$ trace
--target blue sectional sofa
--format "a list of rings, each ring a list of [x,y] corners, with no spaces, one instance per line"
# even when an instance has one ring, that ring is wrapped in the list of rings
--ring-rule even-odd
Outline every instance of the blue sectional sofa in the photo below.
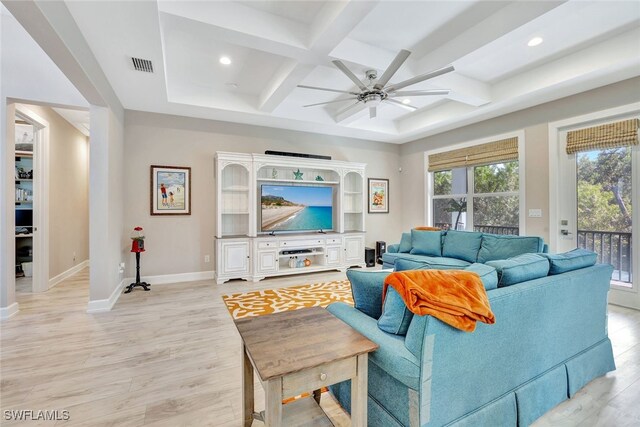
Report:
[[[572,396],[591,380],[615,369],[611,345],[607,332],[607,296],[612,269],[609,265],[595,265],[595,254],[579,250],[564,254],[529,254],[511,256],[509,260],[494,259],[461,267],[478,272],[483,280],[496,321],[493,325],[478,323],[474,333],[462,332],[430,316],[411,315],[404,333],[388,333],[388,316],[399,311],[387,307],[393,300],[388,294],[383,307],[380,302],[383,281],[389,272],[348,271],[357,307],[339,303],[330,304],[328,310],[379,345],[379,349],[369,356],[368,399],[369,426],[527,426],[556,405]],[[385,263],[400,269],[439,268],[442,260],[406,257],[386,258]],[[350,411],[350,385],[348,381],[329,387],[332,393],[346,410]]]
[[[402,233],[401,243],[389,245],[386,253],[382,255],[384,269],[394,268],[396,260],[401,259],[425,262],[434,268],[447,269],[463,268],[475,262],[483,263],[488,261],[505,259],[526,253],[539,253],[546,252],[547,248],[542,238],[533,236],[498,235],[486,233],[458,231],[445,231],[439,232],[416,230],[410,232]],[[438,245],[434,236],[439,235],[440,239]]]

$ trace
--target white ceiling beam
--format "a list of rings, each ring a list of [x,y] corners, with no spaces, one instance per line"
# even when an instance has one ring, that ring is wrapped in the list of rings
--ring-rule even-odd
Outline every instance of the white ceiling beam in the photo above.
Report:
[[[259,109],[264,112],[271,112],[281,104],[284,100],[309,73],[313,70],[314,66],[300,63],[293,59],[288,59],[281,65],[267,86],[261,92],[259,102]]]
[[[307,30],[303,24],[275,15],[252,8],[236,2],[214,2],[162,1],[158,3],[158,11],[200,22],[235,33],[240,33],[260,39],[265,39],[280,44],[304,49]]]
[[[193,17],[167,13],[161,11],[160,14],[161,29],[164,34],[171,30],[193,33],[202,37],[213,40],[220,40],[232,44],[289,58],[293,58],[304,63],[316,63],[321,60],[303,46],[292,44],[285,40],[280,40],[264,38],[258,35],[248,33],[208,23]],[[201,2],[203,4],[210,4]]]
[[[538,67],[494,85],[492,89],[493,102],[481,108],[475,108],[457,103],[449,103],[396,120],[399,133],[403,135],[402,142],[415,138],[440,132],[495,117],[508,112],[530,107],[640,75],[640,57],[638,53],[640,49],[640,29],[634,29],[620,35]]]
[[[260,101],[259,110],[266,112],[273,112],[296,87],[312,71],[314,67],[306,63],[310,60],[315,62],[315,65],[326,65],[326,57],[336,46],[346,38],[356,24],[362,20],[376,5],[376,1],[367,2],[342,0],[334,2],[327,2],[323,7],[311,26],[307,46],[309,51],[313,55],[305,55],[298,61],[292,59],[285,62],[279,69],[260,95]]]
[[[3,3],[16,19],[72,83],[90,104],[102,106],[109,106],[119,114],[123,113],[123,107],[108,80],[64,2],[31,1],[9,2]]]
[[[514,98],[573,80],[579,79],[583,76],[608,70],[612,71],[616,68],[625,68],[636,65],[636,75],[640,75],[640,28],[636,28],[592,46],[529,70],[494,85],[493,91],[496,101]]]
[[[346,0],[326,2],[318,14],[311,26],[308,38],[308,47],[312,50],[327,55],[346,38],[356,25],[362,21],[378,4],[377,0],[368,1]]]
[[[562,4],[565,1],[547,1],[519,2],[511,3],[492,14],[488,17],[420,58],[417,62],[417,66],[420,70],[440,68],[449,64],[455,65],[455,61],[523,25]],[[490,3],[482,7],[493,7]]]

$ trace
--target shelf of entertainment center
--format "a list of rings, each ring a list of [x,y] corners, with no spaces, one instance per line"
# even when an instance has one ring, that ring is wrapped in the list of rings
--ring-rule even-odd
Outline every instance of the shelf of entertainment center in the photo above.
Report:
[[[326,253],[323,251],[316,251],[314,252],[304,252],[300,253],[284,254],[281,253],[279,256],[280,259],[295,257],[303,257],[310,256],[323,255]]]
[[[257,178],[257,181],[262,182],[277,182],[288,183],[311,184],[321,184],[336,185],[340,183],[337,181],[325,181],[305,180],[285,179],[263,178]]]

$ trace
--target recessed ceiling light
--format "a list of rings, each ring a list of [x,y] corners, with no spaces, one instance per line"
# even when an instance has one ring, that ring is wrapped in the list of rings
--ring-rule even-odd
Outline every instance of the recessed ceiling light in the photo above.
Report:
[[[401,102],[406,105],[407,105],[411,103],[411,100],[409,99],[405,99]]]
[[[533,37],[533,38],[529,40],[528,45],[530,47],[532,47],[540,45],[543,41],[544,40],[540,37]]]
[[[230,58],[226,56],[222,56],[221,58],[220,56],[219,62],[224,65],[229,65],[231,64],[231,60]]]

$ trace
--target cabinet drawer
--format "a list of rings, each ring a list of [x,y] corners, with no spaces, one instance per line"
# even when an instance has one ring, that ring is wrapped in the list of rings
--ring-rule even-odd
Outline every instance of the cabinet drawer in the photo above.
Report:
[[[342,243],[342,238],[327,238],[326,240],[326,244],[329,245],[341,245]]]
[[[258,249],[265,249],[276,248],[277,246],[277,242],[275,241],[261,241],[263,242],[258,242]]]
[[[299,247],[307,247],[322,246],[326,243],[324,239],[307,239],[305,240],[286,240],[279,243],[280,248]]]
[[[357,357],[350,358],[336,361],[298,372],[287,375],[282,378],[283,398],[291,397],[318,389],[350,379],[356,376],[357,368]]]

